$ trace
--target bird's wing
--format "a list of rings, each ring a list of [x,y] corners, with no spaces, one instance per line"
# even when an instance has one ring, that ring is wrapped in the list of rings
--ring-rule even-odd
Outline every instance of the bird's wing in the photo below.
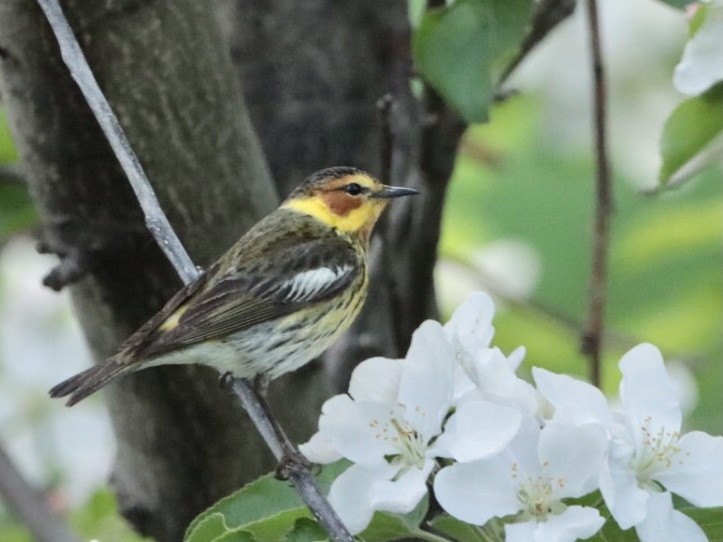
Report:
[[[261,322],[277,318],[333,296],[348,286],[361,271],[362,262],[349,244],[341,240],[325,238],[292,245],[284,249],[276,249],[265,257],[255,259],[256,265],[243,265],[206,289],[192,295],[156,327],[133,352],[134,357],[151,357],[195,343],[225,336],[231,332],[245,329]]]

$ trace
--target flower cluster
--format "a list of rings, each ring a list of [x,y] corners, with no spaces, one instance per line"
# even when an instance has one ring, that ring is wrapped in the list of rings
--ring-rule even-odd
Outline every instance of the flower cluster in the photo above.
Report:
[[[515,375],[525,351],[520,348],[508,356],[490,345],[494,333],[492,300],[485,294],[475,293],[459,308],[445,327],[434,321],[424,322],[414,334],[405,360],[373,358],[361,363],[353,373],[347,395],[334,396],[324,404],[317,434],[300,449],[310,460],[324,464],[345,458],[354,463],[334,481],[328,498],[352,533],[361,532],[369,523],[375,510],[402,513],[412,512],[431,486],[440,505],[449,515],[478,526],[494,518],[505,518],[506,541],[569,541],[591,537],[606,522],[597,508],[570,503],[569,499],[581,497],[599,490],[613,518],[623,530],[634,526],[641,541],[706,540],[704,533],[694,521],[672,507],[671,491],[698,507],[723,506],[723,438],[695,431],[681,436],[680,404],[658,349],[648,343],[635,347],[620,360],[622,412],[614,412],[599,389],[578,380],[537,368],[533,369],[534,386]]]

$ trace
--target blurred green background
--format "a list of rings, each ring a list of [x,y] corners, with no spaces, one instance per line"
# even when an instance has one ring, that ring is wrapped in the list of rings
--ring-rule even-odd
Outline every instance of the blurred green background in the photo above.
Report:
[[[470,127],[462,143],[447,200],[437,276],[440,303],[446,317],[471,290],[485,289],[497,299],[495,344],[507,352],[522,344],[528,349],[524,369],[540,366],[586,378],[588,361],[579,353],[579,331],[586,318],[592,234],[594,168],[590,119],[590,74],[585,30],[580,9],[529,58],[507,86],[522,92],[494,107],[489,124]],[[722,434],[721,394],[723,259],[721,226],[723,185],[721,167],[711,167],[677,190],[652,195],[660,162],[657,148],[664,120],[683,98],[672,88],[671,77],[687,36],[684,14],[655,1],[610,0],[601,4],[610,94],[609,127],[615,198],[609,265],[604,376],[604,390],[614,397],[618,385],[617,359],[634,344],[650,341],[660,347],[683,393],[689,412],[686,427]],[[71,510],[72,523],[82,535],[107,541],[136,539],[115,514],[113,497],[104,488],[112,454],[112,436],[102,402],[92,398],[83,408],[69,410],[48,402],[45,393],[51,384],[83,367],[87,359],[67,298],[42,289],[38,283],[53,261],[35,254],[30,234],[36,220],[23,186],[0,177],[0,440],[33,483],[48,490],[52,502],[60,512]],[[0,167],[15,164],[18,158],[0,106]],[[31,540],[0,507],[0,542]]]

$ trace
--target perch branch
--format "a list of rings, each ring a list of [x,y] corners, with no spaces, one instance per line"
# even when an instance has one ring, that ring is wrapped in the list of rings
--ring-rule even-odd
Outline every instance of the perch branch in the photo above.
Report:
[[[187,284],[197,278],[200,274],[167,219],[146,176],[119,123],[97,82],[70,26],[57,0],[37,0],[45,15],[59,44],[62,57],[99,123],[137,196],[145,217],[147,227],[183,282]],[[233,389],[270,449],[279,460],[302,457],[270,414],[263,399],[255,392],[251,383],[245,379],[234,379]],[[293,461],[288,468],[289,476],[303,499],[334,541],[352,541],[353,539],[331,507],[303,461]]]
[[[590,357],[590,380],[595,385],[600,386],[601,380],[602,339],[604,331],[604,316],[606,300],[607,278],[607,260],[610,232],[610,219],[613,208],[611,178],[607,147],[606,116],[606,86],[601,44],[597,4],[596,0],[587,0],[587,17],[590,37],[591,57],[593,73],[594,97],[593,104],[596,171],[596,197],[592,263],[589,287],[589,308],[587,321],[582,334],[581,351]]]

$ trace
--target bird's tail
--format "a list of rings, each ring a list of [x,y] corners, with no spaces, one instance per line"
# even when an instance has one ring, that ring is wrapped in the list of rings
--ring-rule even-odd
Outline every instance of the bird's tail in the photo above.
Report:
[[[103,363],[92,367],[75,375],[53,387],[48,393],[52,398],[70,396],[66,404],[68,406],[72,406],[83,399],[94,393],[114,379],[124,373],[133,370],[133,366],[122,362],[118,356],[114,356]]]

